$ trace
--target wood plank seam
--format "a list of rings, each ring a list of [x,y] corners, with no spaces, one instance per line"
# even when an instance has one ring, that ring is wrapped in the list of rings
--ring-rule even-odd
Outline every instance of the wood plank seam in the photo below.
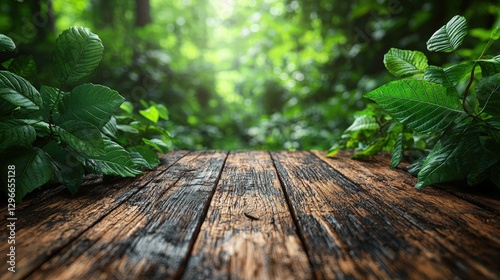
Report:
[[[482,194],[484,191],[484,196],[478,197],[472,193],[472,195],[466,192],[463,189],[449,188],[453,185],[439,184],[433,185],[433,186],[453,195],[476,206],[483,208],[492,212],[498,216],[500,215],[500,193],[497,192],[496,186],[492,186],[486,189],[481,191]],[[389,158],[385,157],[377,157],[377,162],[384,166],[390,166],[391,163]],[[403,168],[399,167],[392,170],[394,170],[401,174],[406,175],[409,173],[405,169],[403,164]],[[468,185],[465,189],[467,192],[470,188]]]
[[[300,239],[302,247],[303,247],[308,259],[308,260],[313,272],[313,279],[317,280],[319,278],[317,274],[318,270],[315,264],[312,260],[312,256],[310,254],[309,250],[305,249],[307,248],[304,233],[302,232],[302,228],[299,223],[297,214],[292,206],[291,200],[287,191],[286,192],[285,184],[283,180],[282,175],[279,171],[276,165],[276,159],[270,151],[269,154],[272,160],[273,166],[277,173],[281,188],[285,197],[288,209],[291,215],[294,225],[296,229],[296,232]]]
[[[106,213],[94,221],[88,226],[78,234],[67,240],[66,244],[62,245],[58,249],[54,250],[49,254],[45,257],[45,261],[40,263],[38,266],[34,266],[29,272],[27,272],[25,277],[29,277],[35,272],[42,267],[45,262],[51,259],[56,256],[67,247],[71,245],[72,242],[76,240],[83,235],[89,230],[106,218],[109,214],[116,210],[121,204],[125,202],[131,197],[135,195],[145,186],[156,179],[153,175],[152,177],[141,186],[137,188],[134,192],[132,192],[122,199],[122,203],[118,204],[111,208],[107,209]],[[167,171],[170,167],[174,166],[179,160],[186,156],[192,152],[188,152],[176,160],[172,162],[167,166],[166,165],[165,170],[158,173],[158,176],[162,174]],[[133,180],[134,179],[125,178],[129,180]]]
[[[203,224],[201,221],[197,226],[188,246],[188,252],[183,262],[182,262],[176,275],[173,276],[173,279],[181,279],[185,273],[186,268],[189,261],[193,252],[194,246],[199,237],[200,232]],[[207,214],[215,193],[224,169],[226,165],[229,154],[227,151],[225,156],[224,161],[219,171],[218,175],[211,192],[208,200],[203,210],[203,214],[200,220],[203,221],[207,218]]]
[[[425,219],[425,217],[414,216],[412,213],[407,213],[396,205],[391,203],[386,199],[371,194],[371,197],[376,200],[380,204],[385,206],[380,209],[385,213],[387,209],[391,209],[397,213],[399,213],[402,218],[417,228],[425,235],[429,235],[445,250],[451,255],[464,257],[473,255],[477,252],[464,251],[460,240],[456,240],[451,236],[445,232],[443,232],[438,228],[431,228],[432,220]],[[482,238],[494,243],[490,244],[494,247],[498,247],[498,235],[483,233],[482,231],[476,232],[468,231],[476,238]],[[427,191],[431,192],[435,195],[438,195],[434,192],[439,192],[440,197],[446,197],[444,194],[454,197],[456,201],[468,204],[470,207],[464,205],[467,209],[473,207],[488,211],[485,209],[474,205],[442,190],[438,189],[428,189]],[[495,278],[494,274],[490,273],[485,267],[474,262],[468,262],[466,265],[473,267],[478,272],[490,279]],[[446,219],[455,223],[459,223],[461,228],[467,230],[472,225],[445,212],[440,214],[447,218]],[[333,161],[320,156],[316,153],[312,153],[318,158],[330,166],[334,170],[340,174],[345,178],[348,178],[353,175],[346,174],[333,166]],[[356,182],[355,184],[360,186],[364,192],[371,193],[374,192],[362,183],[360,184]],[[369,174],[375,172],[372,165],[370,165]],[[420,199],[420,197],[413,197],[409,200]],[[426,195],[420,193],[416,195]]]

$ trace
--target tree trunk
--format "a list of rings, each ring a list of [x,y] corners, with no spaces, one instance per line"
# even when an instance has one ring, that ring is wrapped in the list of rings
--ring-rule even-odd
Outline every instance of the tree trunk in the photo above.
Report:
[[[152,22],[150,14],[150,1],[148,0],[137,0],[135,1],[136,5],[136,11],[135,9],[136,15],[136,26],[138,27],[142,27]]]
[[[33,15],[32,20],[37,32],[37,39],[40,41],[44,41],[47,35],[51,33],[56,33],[55,22],[55,15],[53,9],[53,5],[52,0],[38,0],[32,2],[31,10]]]

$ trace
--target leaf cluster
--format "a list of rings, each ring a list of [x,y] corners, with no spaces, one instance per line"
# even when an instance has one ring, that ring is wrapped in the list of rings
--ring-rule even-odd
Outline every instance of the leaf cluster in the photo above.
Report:
[[[403,159],[406,152],[412,155],[412,164],[408,167],[411,173],[418,176],[416,188],[420,188],[437,183],[466,179],[469,185],[476,185],[488,180],[500,187],[500,153],[498,149],[500,141],[500,56],[484,55],[489,47],[500,36],[500,28],[495,28],[478,60],[465,60],[457,64],[446,67],[428,65],[427,57],[421,52],[393,48],[384,56],[384,63],[388,71],[400,79],[386,84],[364,95],[378,104],[373,104],[355,115],[354,123],[343,133],[342,137],[330,150],[328,155],[333,156],[341,149],[355,149],[354,157],[359,158],[374,155],[382,151],[392,151],[392,161],[391,168],[398,166]],[[467,34],[467,22],[463,16],[455,16],[445,25],[435,32],[427,42],[428,51],[449,53],[457,50]]]
[[[60,84],[57,88],[43,85],[37,90],[30,81],[34,81],[34,60],[28,57],[17,57],[8,62],[7,70],[0,71],[0,138],[1,176],[7,176],[7,166],[15,166],[16,183],[15,198],[19,203],[26,194],[48,183],[63,183],[72,193],[76,193],[86,173],[93,173],[126,177],[133,177],[142,173],[141,168],[151,168],[158,164],[159,160],[155,151],[164,152],[168,151],[168,146],[160,140],[153,137],[158,134],[169,135],[157,125],[159,118],[167,119],[168,112],[164,106],[155,104],[140,112],[144,119],[137,119],[133,112],[118,92],[102,85],[89,83],[77,84],[79,80],[88,75],[97,67],[102,58],[104,48],[99,37],[86,28],[80,27],[72,27],[61,33],[57,40],[52,59],[54,74]],[[11,38],[0,34],[0,52],[13,51],[16,47]],[[141,135],[141,143],[127,142],[126,132]],[[7,190],[6,177],[2,181],[3,191]],[[67,85],[78,84],[69,91],[64,90]],[[155,134],[145,134],[154,129]],[[115,114],[121,109],[121,114]]]

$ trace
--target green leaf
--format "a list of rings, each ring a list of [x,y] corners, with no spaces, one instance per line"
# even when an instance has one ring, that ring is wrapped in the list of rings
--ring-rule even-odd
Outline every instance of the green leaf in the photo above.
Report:
[[[159,139],[153,138],[155,139],[150,139],[142,138],[143,142],[147,145],[152,147],[162,153],[167,153],[169,150],[169,148],[167,144],[161,140]]]
[[[487,59],[482,59],[477,61],[482,71],[482,76],[485,77],[491,76],[500,73],[500,55]]]
[[[93,71],[98,65],[101,60],[103,53],[103,46],[99,37],[91,32],[88,28],[78,27],[71,27],[63,32],[58,38],[56,42],[56,48],[53,57],[54,74],[60,83],[72,82],[76,82]]]
[[[403,144],[403,138],[404,134],[402,131],[398,136],[394,145],[394,148],[392,152],[391,162],[390,169],[396,168],[401,162],[403,158],[403,151],[404,153]]]
[[[500,37],[500,26],[498,26],[494,28],[491,33],[490,38],[491,39],[494,41],[499,39]]]
[[[49,121],[50,119],[50,112],[52,109],[52,118],[53,120],[57,119],[60,115],[58,111],[58,106],[53,107],[55,106],[54,105],[57,100],[58,93],[58,89],[52,87],[46,86],[41,86],[40,91],[41,96],[43,101],[43,106],[40,111],[41,116],[44,120]]]
[[[79,153],[90,156],[102,156],[105,152],[105,148],[101,133],[95,126],[89,123],[81,121],[69,120],[54,127],[53,130],[58,133],[61,140],[63,142],[70,146],[74,150]]]
[[[480,154],[476,155],[478,159],[476,166],[471,166],[469,172],[467,176],[467,181],[469,185],[476,185],[482,182],[488,178],[491,167],[495,165],[500,159],[500,153],[495,142],[492,138],[487,137],[483,137],[481,140],[482,150]]]
[[[409,173],[414,176],[417,176],[420,171],[425,160],[425,157],[420,157],[412,162],[408,167],[407,169],[408,173]]]
[[[462,44],[463,40],[467,33],[467,23],[466,19],[462,16],[457,15],[452,18],[448,23],[435,32],[427,42],[427,48],[429,51],[440,52],[451,52],[455,50]]]
[[[139,110],[139,113],[147,119],[151,121],[156,124],[158,122],[159,118],[159,113],[158,109],[154,106],[150,106],[148,109],[144,110]]]
[[[354,121],[345,131],[345,133],[361,131],[363,130],[376,131],[380,127],[378,123],[376,121],[375,117],[366,115],[357,115],[359,116],[355,116],[355,120]]]
[[[29,147],[35,141],[36,137],[36,133],[35,129],[31,126],[20,120],[8,120],[0,121],[0,141],[1,145],[0,150],[2,150],[11,147]]]
[[[403,50],[394,48],[391,48],[388,53],[384,57],[384,64],[388,71],[395,76],[402,78],[409,77],[413,76],[417,74],[422,74],[428,66],[427,62],[427,58],[422,52],[416,51]]]
[[[418,174],[418,181],[416,187],[418,189],[433,184],[466,178],[471,168],[477,164],[478,160],[478,155],[481,154],[481,145],[479,135],[479,125],[460,125],[452,129],[435,145],[433,149],[424,161],[422,168]]]
[[[338,142],[335,142],[333,146],[329,149],[326,155],[328,157],[332,157],[336,155],[341,149],[345,148],[345,146]]]
[[[116,136],[118,132],[116,119],[115,117],[111,117],[110,121],[102,128],[102,132],[107,136],[114,139]]]
[[[115,91],[107,87],[101,85],[87,84],[89,83],[75,87],[70,93],[65,95],[59,105],[59,110],[60,116],[56,121],[56,123],[61,123],[70,120],[78,120],[90,123],[100,129],[104,127],[109,121],[114,113],[120,106],[125,99]]]
[[[136,134],[141,133],[137,129],[129,125],[117,125],[117,130],[124,132],[134,134]]]
[[[367,147],[364,147],[361,151],[357,151],[352,157],[352,158],[357,159],[365,158],[369,156],[372,156],[377,154],[383,150],[387,143],[388,139],[387,137],[380,137],[382,138],[378,138],[370,143]]]
[[[26,79],[32,82],[33,82],[34,79],[36,75],[36,65],[32,55],[21,55],[13,59],[13,61],[9,64],[8,69],[9,71]]]
[[[486,77],[480,80],[475,88],[475,89],[480,105],[483,109],[487,113],[496,117],[500,117],[500,73],[489,77]]]
[[[14,43],[11,38],[5,35],[1,34],[0,35],[0,52],[3,52],[8,51],[6,52],[14,51],[16,47]]]
[[[108,139],[104,138],[105,150],[105,154],[99,157],[88,158],[85,160],[86,166],[93,170],[94,172],[109,175],[115,175],[125,177],[134,177],[137,175],[142,174],[142,172],[136,169],[133,161],[129,153],[122,147],[118,144]]]
[[[160,163],[160,161],[157,154],[148,147],[146,146],[132,146],[134,147],[129,147],[127,150],[132,153],[132,152],[139,153],[146,162],[148,164],[143,166],[147,168],[152,168],[156,166]]]
[[[159,117],[164,120],[169,120],[168,113],[169,115],[169,112],[166,106],[162,104],[155,104],[155,106],[159,113]]]
[[[43,185],[47,183],[52,178],[53,172],[53,166],[50,157],[42,150],[38,148],[24,148],[10,151],[9,153],[2,155],[2,173],[0,177],[4,178],[2,184],[7,181],[6,177],[7,173],[7,166],[15,166],[16,194],[15,198],[18,203],[20,203],[25,195]]]
[[[79,161],[73,154],[68,151],[64,149],[55,142],[51,142],[42,148],[50,157],[54,166],[54,178],[55,182],[60,183],[66,186],[71,193],[74,194],[78,191],[79,186],[82,184],[85,173],[85,171],[82,165]]]
[[[130,114],[132,114],[134,109],[134,108],[132,103],[128,101],[124,101],[120,106],[121,109]]]
[[[13,104],[24,108],[30,110],[38,110],[42,105],[42,99],[40,93],[27,81],[21,77],[7,71],[0,71],[0,96],[4,99]]]
[[[131,157],[133,162],[134,162],[135,168],[139,169],[146,168],[151,168],[149,164],[140,153],[136,152],[130,152],[129,150],[129,153]]]
[[[399,80],[391,82],[376,89],[364,95],[376,102],[389,114],[395,119],[412,129],[420,133],[424,133],[435,132],[445,128],[459,116],[463,113],[461,102],[458,98],[446,95],[446,87],[441,85],[421,80]]]
[[[497,143],[500,143],[500,118],[494,118],[490,120],[489,119],[488,124],[493,128],[489,129],[489,133],[492,137]]]
[[[447,87],[454,87],[458,85],[467,75],[471,73],[473,65],[472,61],[459,64],[455,65],[445,68],[444,69],[436,66],[430,66],[425,70],[424,75],[424,80],[436,83],[441,84]]]

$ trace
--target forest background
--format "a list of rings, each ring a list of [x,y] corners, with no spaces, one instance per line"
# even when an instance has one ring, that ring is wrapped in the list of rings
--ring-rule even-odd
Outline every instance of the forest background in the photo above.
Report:
[[[51,60],[57,34],[72,26],[88,27],[102,39],[105,50],[103,60],[95,72],[85,80],[105,85],[116,90],[137,107],[145,100],[166,105],[169,111],[169,120],[162,123],[173,138],[171,149],[313,149],[327,150],[352,121],[353,112],[364,108],[369,101],[361,95],[395,78],[384,69],[383,56],[391,47],[423,51],[432,65],[444,66],[455,63],[465,57],[478,57],[494,26],[500,25],[500,4],[495,1],[365,0],[346,1],[332,0],[115,0],[8,0],[0,2],[0,32],[12,38],[18,48],[15,54],[7,55],[32,54],[37,66],[37,83],[49,83],[54,80]],[[470,31],[460,51],[449,55],[440,55],[426,51],[426,42],[435,31],[456,14],[466,16]],[[493,45],[489,53],[500,55],[500,47]],[[0,57],[3,62],[9,57]]]

